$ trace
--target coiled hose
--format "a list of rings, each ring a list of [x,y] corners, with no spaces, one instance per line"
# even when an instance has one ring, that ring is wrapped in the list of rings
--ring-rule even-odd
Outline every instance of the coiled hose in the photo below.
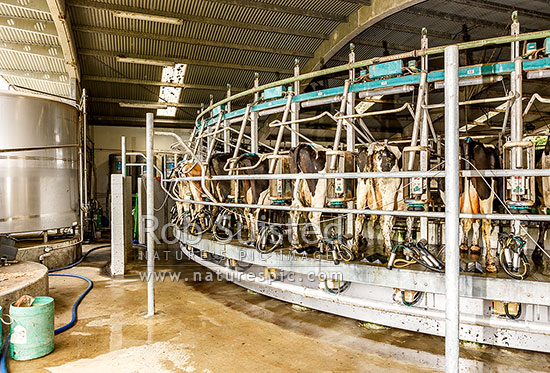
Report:
[[[72,277],[81,279],[87,282],[88,286],[75,302],[72,308],[72,317],[70,322],[65,325],[55,329],[54,334],[55,335],[59,334],[71,328],[76,324],[77,318],[77,309],[84,297],[90,292],[93,287],[93,282],[88,278],[84,276],[73,274],[63,274],[53,273],[75,267],[84,261],[88,255],[97,250],[112,246],[109,244],[105,245],[102,245],[92,249],[87,252],[77,261],[69,265],[54,269],[48,270],[49,276]],[[10,336],[9,333],[3,344],[1,353],[0,366],[0,373],[7,373],[7,367],[6,360],[9,353],[9,344]]]

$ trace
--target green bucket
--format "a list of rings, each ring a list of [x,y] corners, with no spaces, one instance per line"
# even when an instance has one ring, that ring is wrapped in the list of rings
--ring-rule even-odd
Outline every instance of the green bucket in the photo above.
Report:
[[[12,321],[10,328],[10,348],[12,360],[28,360],[41,357],[50,353],[54,350],[54,299],[45,295],[40,297],[36,297],[31,307],[15,307],[11,303],[10,310],[10,314]]]

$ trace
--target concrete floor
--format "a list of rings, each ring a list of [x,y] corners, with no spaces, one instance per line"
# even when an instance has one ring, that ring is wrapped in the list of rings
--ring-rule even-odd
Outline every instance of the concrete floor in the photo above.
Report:
[[[165,281],[156,284],[157,316],[148,319],[144,317],[146,309],[146,286],[135,273],[144,269],[143,265],[135,265],[132,270],[134,274],[122,279],[112,279],[101,274],[110,252],[105,249],[91,254],[88,260],[79,267],[65,272],[86,275],[94,281],[94,288],[79,307],[79,321],[76,326],[55,338],[56,348],[54,352],[40,359],[26,362],[9,361],[10,372],[161,372],[182,371],[186,372],[279,371],[370,371],[382,369],[386,372],[429,372],[443,366],[444,342],[442,338],[412,333],[394,329],[379,329],[360,326],[357,321],[309,310],[299,309],[288,304],[249,292],[235,285],[224,282]],[[489,347],[463,346],[461,352],[471,371],[550,371],[550,357],[546,354],[522,352]],[[76,279],[50,278],[50,294],[56,301],[56,327],[69,322],[72,303],[85,287],[85,282]],[[194,271],[205,273],[203,267],[187,262],[163,264],[157,270],[182,271],[182,278],[191,278]]]

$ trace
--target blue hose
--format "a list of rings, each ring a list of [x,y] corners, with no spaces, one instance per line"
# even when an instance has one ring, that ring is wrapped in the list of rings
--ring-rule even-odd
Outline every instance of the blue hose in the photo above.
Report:
[[[9,345],[10,337],[10,333],[6,338],[2,347],[1,354],[2,355],[0,361],[0,372],[3,373],[7,373],[6,358],[8,354]]]
[[[65,325],[55,329],[54,334],[56,335],[61,333],[69,329],[74,326],[77,320],[77,309],[79,305],[85,296],[90,292],[93,287],[93,282],[89,278],[79,275],[72,274],[68,274],[50,273],[49,276],[71,277],[78,278],[84,280],[88,282],[88,286],[84,292],[80,296],[73,305],[72,310],[72,318],[70,322]]]
[[[70,277],[78,278],[84,280],[88,283],[88,287],[86,289],[79,297],[73,305],[72,310],[72,318],[70,322],[65,325],[55,329],[54,334],[55,335],[59,334],[69,329],[75,325],[77,320],[77,308],[86,295],[90,292],[93,287],[93,282],[88,278],[84,276],[73,274],[65,274],[53,273],[63,270],[75,267],[84,261],[89,254],[99,249],[109,247],[111,245],[103,245],[92,249],[87,252],[77,261],[69,265],[62,267],[48,270],[49,276]],[[10,335],[8,335],[2,347],[0,363],[0,373],[7,373],[6,359],[9,352],[9,343]]]

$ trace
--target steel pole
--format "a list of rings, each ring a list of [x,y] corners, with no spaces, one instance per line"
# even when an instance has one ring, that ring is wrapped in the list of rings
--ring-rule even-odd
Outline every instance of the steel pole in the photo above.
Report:
[[[458,134],[459,126],[459,94],[458,75],[459,55],[457,46],[450,46],[445,48],[444,60],[445,64],[445,242],[446,262],[445,269],[446,303],[445,311],[446,315],[445,339],[446,373],[459,372],[459,212],[459,138]]]
[[[125,174],[127,173],[126,168],[126,152],[127,154],[126,147],[126,138],[125,136],[121,136],[121,157],[122,159],[121,164],[122,170],[121,168],[122,174],[122,176],[124,177],[128,176]]]
[[[291,134],[291,147],[294,148],[298,146],[299,142],[299,137],[297,134],[299,131],[299,124],[295,122],[291,124],[292,131]],[[299,119],[300,103],[293,103],[291,110],[291,120],[295,121]],[[300,95],[300,81],[296,80],[293,84],[294,95]],[[295,59],[294,73],[294,77],[298,77],[300,75],[300,71],[299,60]]]
[[[153,135],[154,131],[154,120],[153,113],[146,113],[146,163],[147,167],[146,174],[146,206],[147,218],[146,222],[147,252],[147,302],[148,300],[147,316],[153,316],[155,312],[154,293],[154,245],[155,245],[153,228],[154,224],[153,220],[154,216],[154,154],[153,150],[154,144],[154,139]]]

